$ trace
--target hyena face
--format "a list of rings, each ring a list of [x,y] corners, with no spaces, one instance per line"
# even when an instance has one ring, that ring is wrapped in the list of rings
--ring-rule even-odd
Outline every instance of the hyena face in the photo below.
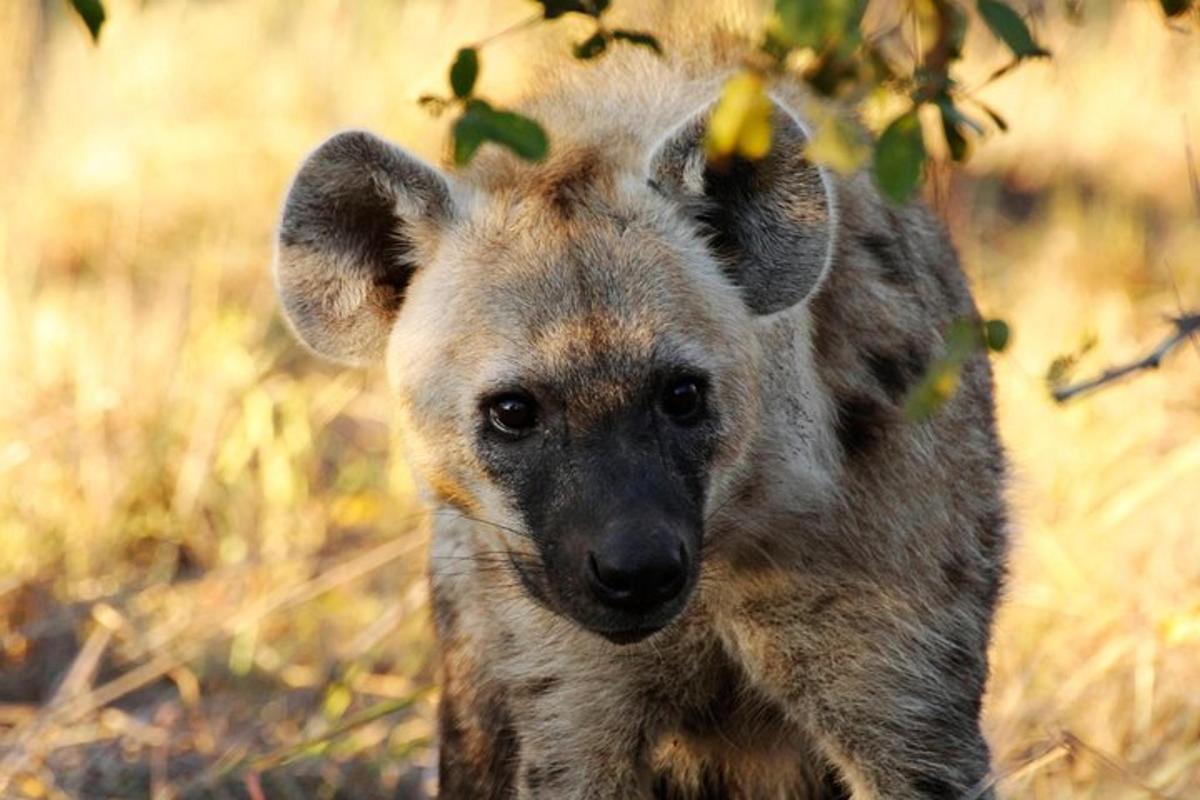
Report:
[[[386,354],[389,375],[402,403],[412,455],[438,503],[484,524],[495,536],[493,549],[529,593],[545,606],[616,642],[635,641],[663,627],[682,611],[699,578],[707,517],[734,492],[759,426],[762,407],[757,317],[798,304],[812,291],[829,261],[831,206],[823,177],[800,154],[803,138],[793,118],[779,111],[774,155],[759,164],[730,164],[723,173],[706,168],[702,154],[703,117],[686,122],[652,152],[623,159],[597,148],[569,148],[544,167],[508,167],[504,180],[455,181],[368,134],[345,133],[324,144],[307,161],[288,196],[276,273],[285,307],[299,335],[319,353],[359,363]]]

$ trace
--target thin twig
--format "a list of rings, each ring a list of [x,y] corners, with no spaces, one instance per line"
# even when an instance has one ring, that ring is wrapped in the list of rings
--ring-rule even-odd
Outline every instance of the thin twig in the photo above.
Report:
[[[1183,126],[1185,153],[1189,178],[1189,182],[1197,214],[1200,215],[1200,176],[1197,171],[1196,161],[1191,146],[1190,134],[1187,117],[1183,117]]]
[[[1129,785],[1134,786],[1150,795],[1157,800],[1179,800],[1174,795],[1170,795],[1144,781],[1116,758],[1104,751],[1084,741],[1068,730],[1063,730],[1060,735],[1062,743],[1073,753],[1086,753],[1096,760],[1109,772],[1118,776]]]
[[[1157,369],[1163,360],[1175,347],[1200,332],[1200,313],[1189,313],[1176,317],[1170,318],[1174,330],[1161,343],[1145,356],[1133,362],[1107,369],[1097,377],[1074,384],[1054,388],[1052,393],[1055,400],[1061,403],[1142,370]]]
[[[522,19],[501,30],[488,35],[471,46],[475,49],[480,49],[498,39],[506,37],[526,28],[530,27],[543,19],[543,14],[539,12]]]

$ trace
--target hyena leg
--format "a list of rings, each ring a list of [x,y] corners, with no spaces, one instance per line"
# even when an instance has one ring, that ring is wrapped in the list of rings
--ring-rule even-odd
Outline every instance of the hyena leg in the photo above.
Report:
[[[439,707],[438,797],[447,800],[501,799],[511,797],[516,746],[517,742],[513,729],[500,719],[498,727],[490,726],[475,714],[463,709],[459,699],[444,694]]]
[[[444,800],[507,800],[512,797],[519,746],[519,740],[503,689],[487,681],[479,670],[471,669],[465,658],[452,650],[443,659],[443,683],[438,722],[438,797]]]
[[[641,787],[649,783],[644,731],[648,720],[646,692],[630,685],[647,672],[632,655],[614,659],[612,647],[589,634],[557,628],[549,635],[544,625],[535,625],[536,610],[526,609],[508,619],[470,616],[485,613],[464,603],[453,606],[445,594],[434,591],[434,608],[441,644],[443,690],[440,713],[439,797],[448,800],[561,798],[571,800],[648,797]],[[476,635],[473,639],[460,634],[468,623]],[[529,624],[530,630],[513,629],[512,625]]]
[[[550,798],[566,800],[596,800],[649,797],[650,775],[645,747],[648,716],[644,696],[628,684],[628,675],[596,673],[596,662],[589,665],[578,664],[555,673],[561,677],[534,679],[514,692],[522,742],[516,785],[519,800]]]
[[[953,708],[942,692],[895,689],[885,692],[865,683],[852,690],[848,684],[842,688],[860,692],[871,701],[846,708],[817,710],[813,715],[813,723],[824,750],[840,770],[854,800],[993,800],[995,794],[986,786],[989,773],[988,747],[973,716]]]
[[[780,600],[765,618],[788,623],[776,625],[742,621],[736,628],[735,639],[750,672],[806,726],[838,769],[854,800],[991,800],[995,795],[985,787],[990,768],[989,750],[979,727],[980,703],[986,679],[986,625],[966,613],[946,614],[939,624],[925,615],[905,613],[905,605],[894,598],[872,597],[868,590],[820,600],[820,616],[812,616],[813,598]]]

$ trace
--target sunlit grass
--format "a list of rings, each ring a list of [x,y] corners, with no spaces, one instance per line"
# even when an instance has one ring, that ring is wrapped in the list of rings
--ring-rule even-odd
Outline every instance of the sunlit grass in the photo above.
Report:
[[[267,271],[275,214],[292,170],[310,147],[337,128],[366,126],[436,160],[443,152],[444,125],[415,106],[419,93],[440,91],[453,50],[524,17],[529,5],[425,2],[196,2],[114,2],[101,48],[63,16],[37,36],[31,3],[0,8],[0,154],[0,564],[0,776],[21,792],[75,791],[89,764],[136,796],[225,775],[247,788],[261,769],[266,792],[286,761],[304,786],[393,786],[424,757],[432,719],[430,646],[422,583],[424,518],[413,498],[381,376],[325,367],[295,345],[278,316]],[[1095,798],[1198,795],[1200,780],[1200,353],[1184,347],[1160,369],[1061,408],[1050,401],[1043,378],[1052,359],[1094,338],[1079,374],[1140,355],[1167,332],[1161,316],[1200,303],[1200,216],[1187,181],[1185,129],[1200,150],[1200,41],[1167,30],[1149,5],[1131,4],[1108,25],[1052,24],[1042,32],[1057,59],[1020,70],[983,91],[1014,129],[980,147],[966,176],[938,195],[988,314],[1011,320],[1014,346],[996,362],[1003,432],[1013,459],[1017,538],[1010,591],[997,634],[986,722],[1009,797]],[[505,101],[528,76],[534,39],[515,37],[484,50],[482,93]],[[73,678],[55,695],[54,672],[71,664]],[[115,752],[146,768],[126,779]],[[995,63],[969,65],[981,78]]]

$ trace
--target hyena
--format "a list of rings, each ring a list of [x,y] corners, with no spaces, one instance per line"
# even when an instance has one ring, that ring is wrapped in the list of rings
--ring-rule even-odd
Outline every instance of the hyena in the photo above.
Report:
[[[786,80],[773,87],[773,141],[765,159],[707,162],[705,123],[741,46],[730,36],[714,35],[662,58],[634,51],[612,53],[603,65],[568,68],[521,107],[549,130],[552,154],[536,165],[486,147],[470,168],[449,174],[366,132],[336,134],[306,159],[289,191],[279,232],[275,276],[283,307],[298,336],[319,354],[354,365],[383,361],[397,398],[408,450],[434,512],[429,572],[441,672],[439,775],[444,798],[989,798],[989,751],[979,725],[990,629],[1005,562],[1004,458],[995,431],[990,369],[984,354],[969,358],[954,397],[928,422],[905,421],[904,398],[941,351],[950,322],[978,315],[947,234],[926,208],[885,203],[867,175],[835,175],[806,159],[805,95]]]

